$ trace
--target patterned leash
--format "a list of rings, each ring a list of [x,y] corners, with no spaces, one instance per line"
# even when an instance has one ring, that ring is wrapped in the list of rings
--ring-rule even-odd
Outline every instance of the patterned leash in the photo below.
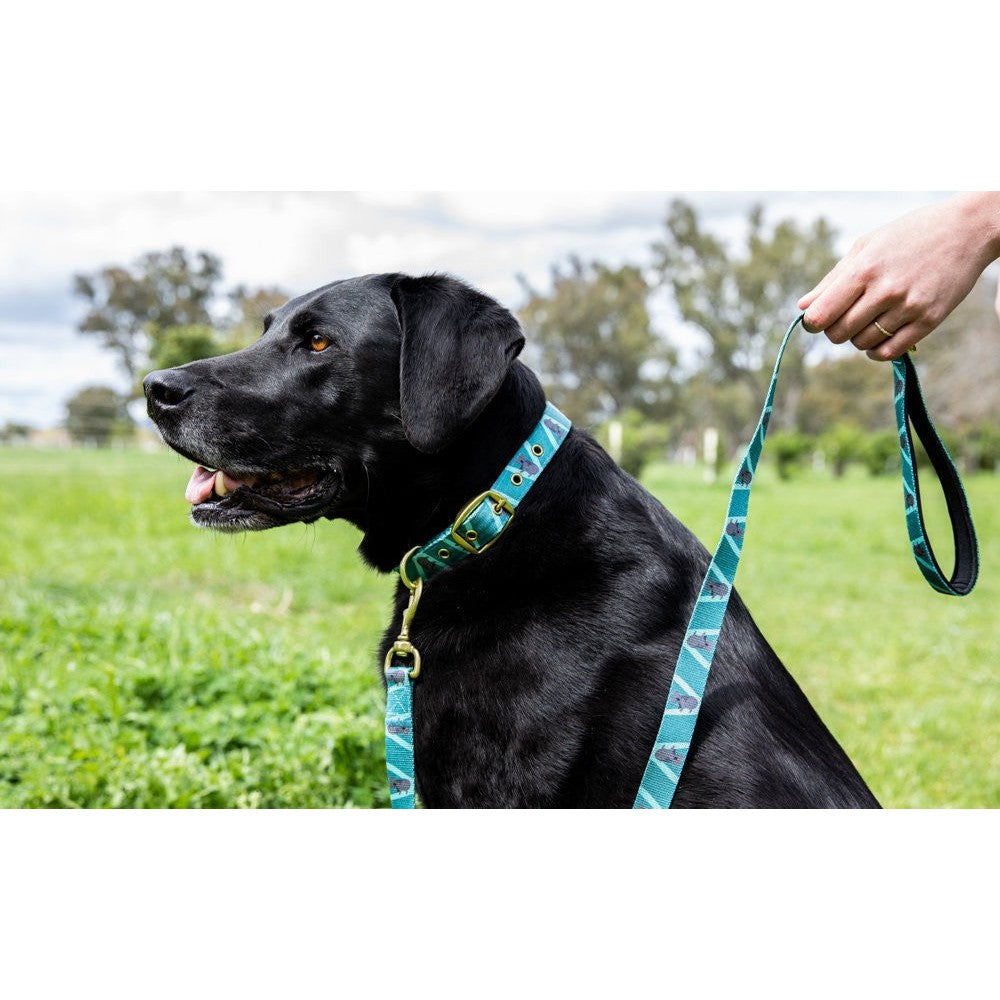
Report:
[[[454,522],[424,545],[414,547],[403,558],[398,569],[401,580],[410,593],[399,636],[388,651],[384,664],[387,687],[385,726],[386,763],[392,808],[415,808],[415,788],[412,710],[412,683],[420,674],[420,654],[410,641],[409,630],[421,596],[424,583],[469,557],[483,553],[496,540],[513,517],[518,505],[539,477],[567,436],[572,424],[554,405],[548,402],[541,418],[489,490],[475,497],[457,516]]]
[[[686,631],[667,698],[662,720],[633,808],[669,808],[680,778],[690,746],[742,551],[752,484],[766,437],[781,360],[790,336],[805,314],[800,314],[788,329],[780,347],[764,405],[756,430],[734,481],[724,528],[717,548],[705,576]],[[914,555],[920,570],[933,589],[944,594],[963,597],[972,591],[978,575],[979,561],[977,543],[968,503],[959,475],[928,416],[914,366],[908,354],[894,362],[894,404],[901,453],[906,525]],[[933,553],[924,524],[911,426],[924,446],[943,489],[954,536],[955,564],[951,577],[946,579]]]

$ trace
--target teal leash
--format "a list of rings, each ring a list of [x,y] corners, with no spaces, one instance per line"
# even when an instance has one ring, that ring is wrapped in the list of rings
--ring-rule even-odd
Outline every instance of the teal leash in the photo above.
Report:
[[[387,773],[392,808],[414,808],[413,683],[420,674],[420,655],[408,635],[425,583],[470,556],[485,552],[509,523],[517,507],[557,451],[573,425],[549,402],[541,419],[490,489],[477,496],[460,512],[450,527],[406,554],[397,570],[410,593],[400,635],[387,652],[384,667],[387,685],[385,736]],[[722,535],[703,581],[681,647],[658,731],[633,808],[669,808],[689,751],[743,547],[751,488],[763,449],[782,357],[794,329],[804,319],[801,314],[790,326],[781,343],[762,413],[733,485]],[[894,363],[894,405],[901,449],[906,525],[917,566],[932,587],[942,593],[961,597],[971,592],[978,576],[978,547],[967,500],[959,475],[928,416],[913,363],[906,355]],[[955,565],[951,578],[946,578],[932,550],[924,523],[912,430],[923,444],[943,488],[954,535]]]
[[[392,808],[415,808],[415,773],[413,739],[413,683],[419,676],[421,665],[419,652],[410,640],[409,630],[426,582],[469,557],[485,552],[509,524],[518,506],[552,459],[567,436],[573,424],[553,404],[547,403],[541,418],[490,488],[477,496],[459,512],[453,523],[424,545],[415,547],[404,556],[398,568],[401,580],[410,592],[400,634],[388,651],[384,664],[387,687],[385,726],[386,763]]]
[[[766,437],[781,361],[788,341],[805,314],[800,314],[787,330],[780,347],[761,416],[734,481],[722,535],[705,576],[683,640],[660,725],[633,807],[669,809],[688,755],[742,551],[752,485]],[[965,492],[958,474],[927,413],[914,366],[908,354],[894,362],[894,404],[901,453],[906,525],[916,563],[927,581],[937,592],[955,596],[968,595],[975,585],[979,568],[978,546]],[[923,518],[911,425],[924,446],[943,488],[954,535],[955,565],[951,578],[945,578],[930,545]]]

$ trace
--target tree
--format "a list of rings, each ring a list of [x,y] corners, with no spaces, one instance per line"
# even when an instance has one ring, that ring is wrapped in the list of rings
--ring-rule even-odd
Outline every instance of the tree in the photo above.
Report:
[[[822,217],[804,230],[788,219],[766,229],[761,205],[750,209],[745,246],[731,251],[723,241],[702,229],[693,206],[675,199],[667,213],[665,238],[653,245],[655,266],[663,283],[672,289],[682,319],[706,335],[709,345],[704,367],[703,400],[707,418],[721,427],[726,441],[745,441],[753,429],[765,395],[781,336],[793,316],[797,298],[812,287],[837,261],[833,249],[834,232]],[[775,424],[795,427],[798,399],[805,381],[805,357],[815,342],[798,331],[788,345],[782,367],[782,419],[777,411]]]
[[[127,400],[112,389],[104,386],[91,386],[78,391],[67,403],[66,428],[74,442],[106,447],[113,436],[132,432],[132,425],[125,406]]]
[[[808,434],[821,434],[839,424],[848,422],[869,432],[895,427],[892,408],[893,382],[890,365],[873,362],[848,344],[837,358],[829,358],[807,367],[804,387],[799,402],[798,429]]]
[[[149,363],[146,375],[149,371],[173,367],[193,361],[216,356],[225,350],[218,333],[210,327],[202,324],[178,326],[152,330],[150,334]]]
[[[631,408],[660,415],[668,408],[674,387],[667,377],[675,363],[673,353],[653,330],[647,306],[650,288],[640,269],[629,264],[616,269],[597,262],[585,264],[577,257],[571,257],[564,271],[557,265],[552,268],[552,290],[546,294],[533,289],[523,277],[519,278],[528,298],[518,313],[528,339],[538,356],[537,368],[543,384],[574,421],[593,425]]]
[[[109,266],[91,274],[74,275],[74,292],[88,304],[88,311],[79,323],[79,331],[100,336],[103,345],[116,352],[123,367],[132,382],[136,382],[148,351],[148,339],[153,331],[195,325],[209,325],[211,321],[210,308],[222,275],[222,261],[214,255],[203,251],[190,256],[184,248],[175,247],[167,251],[146,253],[135,262],[131,269],[116,265]]]
[[[8,421],[0,430],[0,442],[5,443],[22,443],[27,441],[30,435],[32,429],[30,425],[18,422]]]
[[[149,330],[149,362],[142,374],[152,370],[171,367],[235,351],[248,346],[260,337],[266,315],[286,302],[290,296],[275,286],[250,290],[241,285],[229,293],[230,315],[221,318],[216,328],[201,323],[163,328],[154,327]]]
[[[288,293],[275,286],[250,289],[243,285],[239,285],[229,293],[230,309],[230,319],[226,335],[228,350],[237,350],[254,342],[260,337],[265,317],[270,313],[286,303],[290,297]]]

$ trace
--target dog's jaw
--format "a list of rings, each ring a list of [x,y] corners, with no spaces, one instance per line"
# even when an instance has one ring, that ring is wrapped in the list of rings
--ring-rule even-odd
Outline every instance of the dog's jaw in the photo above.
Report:
[[[329,514],[335,509],[344,491],[344,479],[338,470],[321,470],[312,474],[293,477],[270,476],[259,478],[255,485],[242,485],[220,496],[214,492],[191,508],[191,521],[197,526],[228,533],[263,530],[295,522],[309,523]]]

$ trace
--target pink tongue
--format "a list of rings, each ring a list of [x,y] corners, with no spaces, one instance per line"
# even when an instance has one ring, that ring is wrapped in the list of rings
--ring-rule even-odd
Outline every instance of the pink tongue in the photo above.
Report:
[[[192,474],[185,491],[185,500],[192,504],[198,504],[204,501],[212,494],[215,474],[198,465]]]

